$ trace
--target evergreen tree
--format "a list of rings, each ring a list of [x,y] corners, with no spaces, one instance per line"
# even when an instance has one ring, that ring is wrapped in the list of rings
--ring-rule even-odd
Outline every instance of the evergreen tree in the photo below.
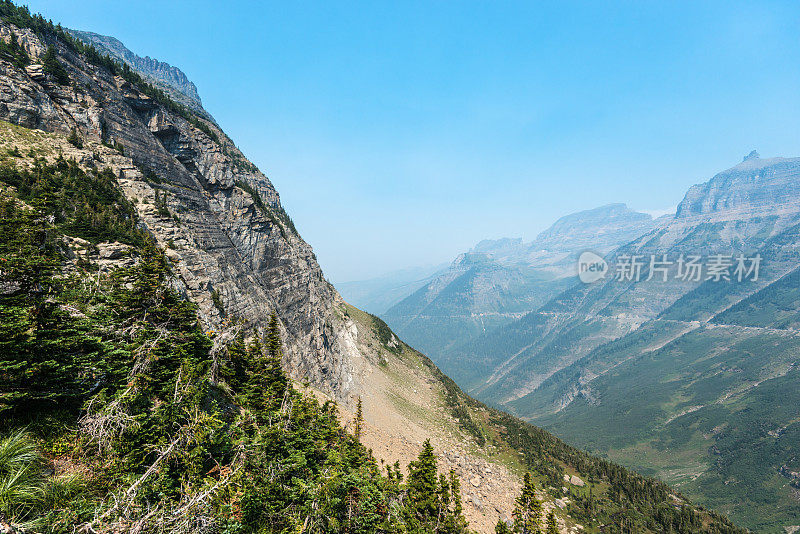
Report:
[[[59,255],[55,247],[54,230],[40,210],[23,209],[15,200],[0,197],[0,377],[0,411],[13,408],[26,411],[47,406],[54,407],[59,403],[74,406],[90,389],[102,372],[104,346],[90,330],[86,322],[63,309],[57,299],[58,285],[53,272],[58,265]]]
[[[452,494],[453,504],[453,514],[457,517],[462,517],[463,509],[460,490],[460,482],[457,475],[453,469],[451,469],[449,475],[450,485]]]
[[[69,75],[63,66],[59,61],[54,47],[49,45],[41,60],[45,73],[52,75],[55,80],[60,84],[65,86],[69,81]]]
[[[406,528],[410,532],[436,532],[447,534],[466,533],[468,524],[463,516],[460,495],[460,486],[453,470],[447,476],[437,473],[437,460],[430,440],[426,440],[417,459],[410,464],[403,514]],[[391,481],[391,468],[389,471]]]
[[[10,62],[15,66],[22,69],[30,63],[30,59],[26,52],[19,44],[15,35],[11,34],[9,43],[6,43],[4,39],[0,38],[0,58],[4,59]]]
[[[516,500],[516,505],[513,513],[514,519],[514,532],[521,534],[539,534],[541,531],[542,523],[541,519],[542,511],[542,504],[536,496],[535,485],[531,477],[530,473],[526,473],[524,477],[522,489],[520,495]]]
[[[413,461],[409,466],[409,473],[407,487],[410,510],[417,520],[424,522],[437,518],[438,504],[437,461],[430,440],[426,439],[417,460]]]
[[[364,419],[363,415],[362,400],[360,396],[358,397],[357,408],[354,424],[355,424],[354,432],[354,436],[357,441],[360,441],[361,439],[363,428]]]
[[[505,521],[499,518],[495,528],[495,534],[511,534],[512,530]]]
[[[83,142],[77,133],[76,128],[72,128],[68,137],[67,136],[67,141],[71,144],[77,148],[83,148]]]
[[[551,511],[547,514],[546,527],[546,534],[559,534],[559,532],[555,515],[553,511]]]
[[[271,385],[273,395],[277,397],[282,397],[289,384],[287,379],[282,369],[282,361],[283,353],[280,327],[277,314],[273,312],[270,317],[266,339],[267,358],[266,365],[264,370],[265,376]]]
[[[249,364],[247,357],[247,348],[245,342],[243,333],[239,332],[231,343],[225,348],[225,356],[223,360],[220,364],[220,377],[235,391],[241,391],[245,384],[248,376],[247,372]]]

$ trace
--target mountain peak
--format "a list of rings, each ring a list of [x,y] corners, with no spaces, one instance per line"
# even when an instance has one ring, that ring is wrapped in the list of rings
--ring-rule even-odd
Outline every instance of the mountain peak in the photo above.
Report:
[[[485,239],[481,241],[470,251],[471,253],[503,255],[504,254],[509,254],[521,251],[524,249],[524,244],[522,238],[501,238],[497,239]]]
[[[744,162],[747,161],[754,159],[759,159],[760,157],[759,153],[755,150],[752,150],[749,154],[744,157],[742,161]]]
[[[761,159],[758,153],[754,150],[739,164],[716,175],[708,181],[691,187],[678,207],[677,218],[682,219],[700,217],[715,221],[730,220],[744,220],[760,217],[782,215],[795,216],[800,213],[800,188],[800,158],[771,158]]]
[[[533,249],[562,250],[576,250],[582,248],[593,248],[601,250],[621,244],[648,232],[653,226],[653,220],[650,215],[632,210],[622,203],[613,203],[567,215],[560,218],[551,226],[539,234],[532,244]]]

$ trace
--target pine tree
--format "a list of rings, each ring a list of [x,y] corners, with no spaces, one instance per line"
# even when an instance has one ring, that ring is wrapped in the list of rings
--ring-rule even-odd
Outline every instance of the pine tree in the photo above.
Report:
[[[413,514],[419,521],[428,521],[437,517],[438,507],[437,460],[432,446],[428,438],[424,443],[418,458],[409,465],[409,474],[407,486],[408,490],[408,500]]]
[[[547,514],[546,529],[546,534],[559,534],[559,532],[555,515],[553,511],[551,511]]]
[[[282,345],[279,324],[276,312],[272,312],[268,324],[268,329],[266,338],[267,350],[268,355],[273,359],[281,357]]]
[[[450,486],[452,495],[453,503],[453,514],[458,517],[462,515],[463,511],[460,490],[460,482],[457,475],[453,469],[451,469],[449,475]]]
[[[264,371],[266,379],[270,384],[273,396],[278,397],[282,397],[289,384],[281,366],[282,359],[283,355],[282,350],[282,343],[280,327],[277,315],[274,311],[270,317],[266,338],[266,343],[267,359]]]
[[[57,403],[73,403],[80,400],[102,373],[104,346],[81,319],[73,317],[60,306],[57,299],[58,283],[53,275],[60,259],[55,247],[54,230],[40,210],[22,209],[13,199],[0,198],[0,301],[0,377],[0,412],[11,408],[29,411],[35,407],[55,407]]]
[[[77,148],[83,148],[83,142],[77,133],[76,128],[72,128],[68,137],[67,136],[67,141],[71,144]]]
[[[498,519],[498,521],[495,527],[495,533],[498,534],[511,534],[512,530],[511,530],[506,522],[501,519]]]
[[[447,477],[443,474],[439,474],[438,506],[437,519],[437,524],[440,524],[444,522],[450,514],[450,509],[451,495],[449,483]]]
[[[355,416],[355,421],[354,436],[356,440],[360,441],[362,436],[363,426],[364,421],[362,405],[362,400],[360,396],[358,398],[356,415]]]
[[[240,392],[247,379],[247,372],[249,363],[247,357],[247,350],[243,335],[241,331],[227,347],[225,357],[220,366],[220,375],[234,391]]]
[[[30,59],[26,52],[19,44],[15,35],[12,33],[8,44],[6,44],[4,39],[0,39],[0,57],[11,62],[15,67],[22,68],[26,66],[30,63]]]
[[[59,61],[54,47],[50,45],[41,60],[45,73],[52,75],[57,82],[62,85],[66,85],[69,81],[69,75],[63,66]]]
[[[542,523],[541,519],[542,509],[542,505],[536,496],[535,485],[531,477],[530,473],[526,473],[524,477],[522,490],[520,495],[517,499],[515,508],[513,513],[514,519],[514,532],[521,534],[537,534],[541,532]]]

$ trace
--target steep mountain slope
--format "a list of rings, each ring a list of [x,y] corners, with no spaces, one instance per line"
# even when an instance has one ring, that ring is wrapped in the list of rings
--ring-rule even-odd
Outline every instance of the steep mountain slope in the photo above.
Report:
[[[32,57],[43,57],[49,45],[55,47],[69,82],[60,83],[33,65],[21,70],[5,63],[0,74],[0,120],[67,135],[73,130],[83,140],[116,145],[129,159],[113,168],[126,194],[152,203],[140,208],[142,222],[162,243],[173,242],[172,255],[190,298],[199,304],[201,316],[209,328],[219,329],[229,317],[244,320],[253,328],[262,328],[271,311],[280,309],[287,340],[286,360],[292,372],[345,397],[351,386],[349,366],[354,355],[346,328],[333,309],[339,297],[323,277],[310,247],[297,235],[271,183],[239,151],[215,124],[197,118],[156,95],[150,96],[123,75],[94,64],[58,39],[46,43],[29,30],[16,32],[18,41]],[[13,28],[3,23],[0,34],[7,37]],[[156,194],[167,209],[155,209]]]
[[[259,426],[286,446],[294,470],[274,469],[270,450],[245,473],[280,478],[290,494],[303,493],[304,508],[280,517],[281,525],[302,530],[319,504],[299,475],[325,479],[321,466],[350,462],[341,490],[361,490],[360,480],[376,480],[364,451],[337,430],[333,406],[317,406],[296,392],[280,395],[283,384],[275,338],[284,338],[283,367],[318,395],[334,398],[343,408],[355,408],[357,398],[363,398],[368,428],[364,439],[389,463],[418,453],[416,439],[434,438],[443,466],[460,470],[467,516],[480,532],[490,532],[497,519],[508,515],[520,472],[532,470],[549,508],[558,508],[562,529],[737,532],[725,519],[695,507],[664,485],[571,448],[549,434],[468,398],[425,357],[399,341],[383,322],[345,304],[323,277],[310,248],[296,233],[269,180],[249,163],[215,124],[201,119],[146,83],[133,70],[119,66],[40,18],[3,0],[0,7],[3,54],[0,58],[0,111],[4,194],[20,199],[33,183],[40,189],[34,198],[47,204],[53,186],[61,211],[37,219],[36,225],[63,224],[55,218],[69,212],[53,259],[61,277],[78,276],[58,294],[62,324],[101,322],[109,339],[90,339],[78,355],[90,361],[96,343],[105,343],[99,365],[111,365],[121,397],[109,398],[83,374],[69,377],[89,392],[72,391],[74,408],[83,418],[65,424],[39,420],[54,469],[68,473],[90,465],[101,470],[109,466],[75,455],[90,448],[102,457],[106,435],[122,425],[137,441],[113,440],[135,463],[115,466],[115,478],[103,473],[97,486],[127,498],[139,488],[149,488],[139,497],[142,526],[162,518],[186,531],[203,530],[193,512],[241,469],[242,458],[232,450],[231,434],[259,450]],[[222,510],[232,519],[261,518],[275,496],[261,494],[260,501]],[[245,350],[236,333],[252,335],[269,327],[269,363],[258,349]],[[311,460],[291,455],[292,449],[316,439]],[[93,211],[85,197],[74,198],[70,185],[100,196]],[[15,359],[8,368],[35,394],[42,384],[28,384]],[[341,497],[325,504],[349,519]],[[3,296],[14,295],[19,285],[2,279]],[[127,305],[114,307],[105,291],[121,295]],[[11,342],[27,342],[25,332],[16,322],[8,327],[22,332]],[[136,313],[134,324],[113,322],[128,313]],[[58,359],[69,359],[75,354],[50,348]],[[2,389],[3,400],[18,398],[18,391]],[[126,232],[97,233],[112,223]],[[165,494],[175,498],[178,508],[165,508]],[[13,250],[15,261],[30,261],[24,251]],[[246,477],[241,482],[257,492],[258,483]],[[137,341],[117,348],[118,336]],[[98,520],[110,518],[119,505],[108,504],[110,511]],[[190,489],[186,476],[203,483]],[[89,398],[103,406],[79,406]],[[132,390],[137,398],[119,403]],[[281,324],[268,320],[274,310]],[[73,367],[55,367],[68,375]],[[83,238],[66,233],[78,229]],[[268,398],[270,407],[257,409]]]
[[[604,254],[652,229],[655,223],[649,215],[630,210],[623,204],[612,204],[562,217],[529,244],[517,239],[486,240],[456,259],[448,270],[382,315],[401,336],[430,355],[443,370],[468,388],[492,370],[492,364],[479,357],[480,365],[463,366],[463,347],[474,338],[508,324],[536,309],[575,282],[577,258],[582,251],[589,250]]]
[[[363,442],[388,464],[398,461],[404,465],[417,456],[423,440],[431,438],[438,453],[440,470],[452,469],[461,477],[465,514],[477,532],[491,532],[498,519],[509,519],[519,485],[519,474],[527,468],[537,475],[546,509],[557,509],[562,531],[579,532],[578,522],[587,525],[583,530],[596,531],[600,524],[626,525],[687,524],[687,528],[697,526],[678,512],[671,516],[660,507],[676,505],[682,511],[694,509],[681,497],[672,496],[667,487],[570,448],[547,433],[484,406],[466,396],[426,358],[398,340],[382,321],[343,303],[335,311],[347,322],[362,357],[354,367],[353,379],[363,403],[366,427],[362,432]],[[113,169],[131,162],[117,150],[89,140],[79,149],[62,136],[0,123],[0,169],[34,167],[44,162],[90,173],[96,168],[113,182]],[[63,269],[72,276],[85,271],[91,281],[76,284],[92,294],[97,275],[116,277],[115,270],[136,267],[147,252],[121,243],[100,241],[95,244],[80,238],[64,236],[70,251]],[[88,437],[69,424],[65,436],[59,424],[45,418],[45,422],[34,420],[33,427],[43,425],[47,433],[42,439],[58,458],[55,468],[60,477],[97,468],[85,449],[65,447],[64,442],[80,442]],[[83,317],[109,314],[78,292],[78,300],[64,305],[71,313]],[[223,368],[232,363],[220,355],[230,353],[231,337],[216,333],[212,353]],[[695,517],[714,526],[713,532],[736,532],[722,519],[699,510]],[[159,206],[155,199],[132,197],[129,208],[140,215]],[[129,520],[143,520],[134,508],[115,524],[120,528]],[[8,173],[0,172],[3,198],[14,191],[6,186]],[[177,257],[167,245],[164,260],[166,266]],[[351,432],[355,426],[352,413],[344,415]],[[92,508],[85,508],[75,520],[92,516]],[[179,278],[173,278],[174,289],[185,290]],[[82,232],[92,232],[101,228],[81,225]],[[93,523],[94,527],[104,532],[103,521]],[[163,502],[154,512],[167,513]],[[149,308],[144,316],[159,317]],[[8,391],[0,386],[0,399]],[[561,482],[566,474],[571,483]],[[308,401],[295,400],[299,406]],[[229,408],[222,416],[231,416]]]
[[[649,260],[644,262],[641,281],[620,281],[611,276],[603,282],[575,287],[514,324],[479,340],[471,349],[500,361],[498,369],[476,393],[574,442],[674,483],[701,501],[723,510],[750,527],[770,532],[797,524],[800,510],[792,472],[796,472],[797,443],[790,435],[798,415],[791,407],[797,350],[795,316],[798,305],[795,287],[800,259],[800,206],[797,186],[800,159],[760,159],[753,153],[740,164],[689,191],[674,220],[609,256],[612,272],[625,255],[668,257],[674,261],[663,280],[661,270],[649,282]],[[676,279],[679,256],[702,255],[705,259],[715,254],[761,256],[758,280],[736,278],[732,260],[730,280],[707,280],[708,270],[697,281]],[[491,350],[506,341],[500,356]]]

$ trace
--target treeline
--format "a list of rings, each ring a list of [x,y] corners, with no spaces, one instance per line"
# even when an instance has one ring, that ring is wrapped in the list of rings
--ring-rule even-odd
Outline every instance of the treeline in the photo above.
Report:
[[[146,233],[138,228],[134,208],[118,188],[116,178],[110,169],[84,171],[72,160],[66,160],[60,155],[54,163],[48,164],[44,158],[34,158],[31,168],[7,164],[0,165],[0,181],[15,188],[19,199],[37,206],[51,216],[55,228],[63,234],[81,238],[94,243],[105,241],[117,241],[130,245],[143,245]]]

